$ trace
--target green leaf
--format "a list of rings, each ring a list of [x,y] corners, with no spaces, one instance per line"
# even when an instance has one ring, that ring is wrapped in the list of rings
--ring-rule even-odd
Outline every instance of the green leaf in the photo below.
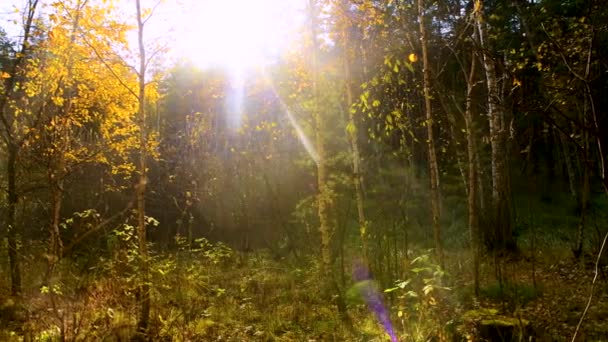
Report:
[[[402,289],[406,287],[411,281],[411,279],[409,279],[404,281],[398,282],[397,282],[396,286]]]
[[[356,128],[353,122],[349,122],[346,127],[346,129],[347,133],[352,134],[356,132]]]
[[[414,73],[414,69],[411,63],[405,62],[404,61],[404,65],[410,72]]]
[[[394,288],[389,288],[384,290],[384,293],[389,293],[394,291],[400,289],[399,287],[392,287]]]

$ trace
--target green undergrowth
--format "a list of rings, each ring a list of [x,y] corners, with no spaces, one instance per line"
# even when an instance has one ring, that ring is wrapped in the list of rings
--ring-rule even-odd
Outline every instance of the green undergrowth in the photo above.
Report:
[[[487,298],[495,302],[502,302],[506,301],[513,302],[519,306],[524,306],[542,295],[541,290],[535,287],[531,284],[512,282],[507,281],[502,283],[496,282],[489,284],[481,289],[481,294]]]
[[[387,328],[379,319],[378,303],[382,302],[399,341],[451,340],[452,336],[469,336],[469,332],[482,331],[488,326],[505,326],[517,311],[517,324],[510,324],[514,332],[524,320],[534,326],[534,317],[526,317],[537,301],[545,296],[543,285],[536,288],[525,278],[517,278],[512,271],[510,281],[499,283],[486,277],[482,278],[480,298],[473,298],[467,252],[450,252],[446,272],[437,265],[432,250],[412,250],[408,259],[400,260],[400,277],[383,286],[374,279],[353,280],[351,267],[347,261],[344,278],[338,274],[338,260],[334,266],[338,293],[322,273],[316,256],[301,255],[299,259],[278,258],[263,250],[247,253],[236,252],[224,244],[201,239],[189,242],[179,237],[173,250],[161,252],[151,248],[150,277],[152,306],[149,335],[155,341],[388,341]],[[141,279],[134,259],[138,258],[136,245],[119,244],[111,253],[65,261],[58,266],[51,283],[43,286],[39,277],[37,285],[29,288],[21,301],[7,296],[4,283],[0,298],[0,341],[55,341],[64,336],[67,341],[105,340],[112,341],[129,340],[134,336],[138,317]],[[132,232],[128,228],[118,236],[122,242],[132,242]],[[491,274],[491,264],[483,263],[482,269],[486,275]],[[340,315],[340,303],[348,312],[348,319]],[[43,265],[31,264],[29,269],[44,270]],[[370,301],[374,293],[378,294],[379,302]],[[485,314],[471,318],[476,312]]]
[[[339,295],[321,274],[318,260],[311,256],[300,260],[276,259],[268,252],[237,253],[223,244],[200,239],[190,243],[178,238],[176,249],[171,252],[153,253],[150,262],[150,279],[152,306],[149,335],[154,341],[301,341],[305,340],[328,341],[389,341],[388,328],[379,322],[377,302],[370,302],[370,291],[376,291],[400,341],[425,340],[443,336],[453,316],[451,289],[445,284],[447,277],[432,260],[430,252],[426,252],[405,263],[404,278],[394,282],[394,286],[384,289],[374,279],[354,283],[348,269],[345,284],[338,284]],[[2,294],[0,340],[5,341],[33,340],[38,341],[55,341],[64,338],[68,341],[102,340],[113,341],[129,340],[135,336],[139,305],[139,270],[133,266],[137,253],[130,248],[117,249],[110,255],[101,256],[85,273],[77,273],[76,267],[82,271],[82,264],[69,260],[59,266],[50,286],[33,287],[20,303]],[[349,318],[341,317],[338,307],[341,302],[345,304]],[[124,238],[131,234],[127,229]]]
[[[236,253],[225,245],[201,239],[191,245],[180,239],[176,251],[153,255],[150,263],[152,308],[149,335],[153,340],[184,341],[230,340],[235,341],[299,341],[308,339],[325,340],[357,340],[363,336],[383,339],[383,332],[368,311],[356,306],[349,307],[356,330],[351,332],[339,317],[335,298],[322,293],[324,281],[313,258],[299,263],[273,259],[270,254],[262,251],[246,254]],[[5,295],[1,294],[0,341],[34,340],[39,341],[60,341],[63,335],[67,341],[98,340],[118,341],[131,339],[135,333],[140,298],[138,270],[132,267],[136,252],[131,250],[119,250],[109,257],[100,257],[95,267],[91,267],[86,275],[73,276],[75,262],[69,261],[58,269],[51,288],[43,286],[32,288],[23,301],[17,303]]]

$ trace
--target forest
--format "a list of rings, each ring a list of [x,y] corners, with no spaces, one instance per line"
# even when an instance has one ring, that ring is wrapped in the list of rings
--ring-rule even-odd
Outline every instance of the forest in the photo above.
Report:
[[[608,133],[608,7],[600,0],[299,0],[200,1],[206,16],[177,19],[170,13],[189,12],[197,1],[131,0],[3,0],[0,19],[0,341],[608,341]],[[284,38],[270,54],[254,48],[270,43],[276,33]],[[187,26],[191,35],[167,28],[172,21]],[[185,37],[189,55],[170,44]],[[213,62],[200,63],[203,57],[215,55]],[[277,11],[289,4],[291,12]],[[271,26],[281,21],[289,27]]]

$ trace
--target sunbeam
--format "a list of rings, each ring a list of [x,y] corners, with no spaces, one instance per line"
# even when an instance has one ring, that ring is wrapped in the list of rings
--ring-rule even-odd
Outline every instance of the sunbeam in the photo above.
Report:
[[[226,90],[226,95],[225,110],[227,127],[234,130],[241,127],[243,114],[245,85],[244,72],[240,69],[233,69],[230,76],[229,83]]]
[[[299,141],[313,161],[318,165],[319,161],[319,157],[316,150],[302,128],[297,122],[291,111],[287,105],[283,100],[280,95],[276,89],[273,81],[266,71],[263,71],[263,76],[266,82],[270,87],[273,93],[278,100],[280,104],[282,109],[285,113],[292,127],[295,131]]]

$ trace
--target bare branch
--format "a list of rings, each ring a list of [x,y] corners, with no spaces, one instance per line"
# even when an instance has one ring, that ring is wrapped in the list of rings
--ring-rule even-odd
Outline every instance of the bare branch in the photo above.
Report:
[[[104,65],[110,72],[117,81],[132,95],[136,98],[138,98],[138,96],[136,92],[129,86],[126,83],[117,73],[112,66],[111,67],[95,47],[83,36],[83,40],[87,45],[94,53],[97,57]]]
[[[142,26],[146,24],[148,20],[152,18],[156,9],[157,9],[160,4],[161,4],[162,0],[158,0],[156,4],[152,7],[151,11],[147,18],[145,18],[142,22]]]
[[[132,209],[134,201],[132,199],[123,210],[111,216],[85,232],[81,235],[77,236],[68,246],[64,248],[62,253],[61,258],[63,258],[70,254],[76,246],[82,242],[94,233],[106,227],[110,224],[116,219],[122,216],[130,210]]]
[[[584,82],[587,82],[586,78],[580,75],[580,74],[573,70],[563,53],[563,50],[561,46],[550,34],[546,29],[544,25],[544,24],[541,23],[540,27],[544,30],[543,31],[551,41],[557,48],[559,54],[562,59],[562,60],[570,72],[578,79]]]
[[[595,285],[598,277],[600,260],[608,238],[608,231],[604,237],[602,244],[598,253],[597,258],[595,264],[595,268],[594,272],[595,272],[593,280],[591,284],[590,292],[586,306],[577,325],[576,329],[571,340],[573,342],[575,342],[578,333],[584,319],[587,313],[592,301]]]

